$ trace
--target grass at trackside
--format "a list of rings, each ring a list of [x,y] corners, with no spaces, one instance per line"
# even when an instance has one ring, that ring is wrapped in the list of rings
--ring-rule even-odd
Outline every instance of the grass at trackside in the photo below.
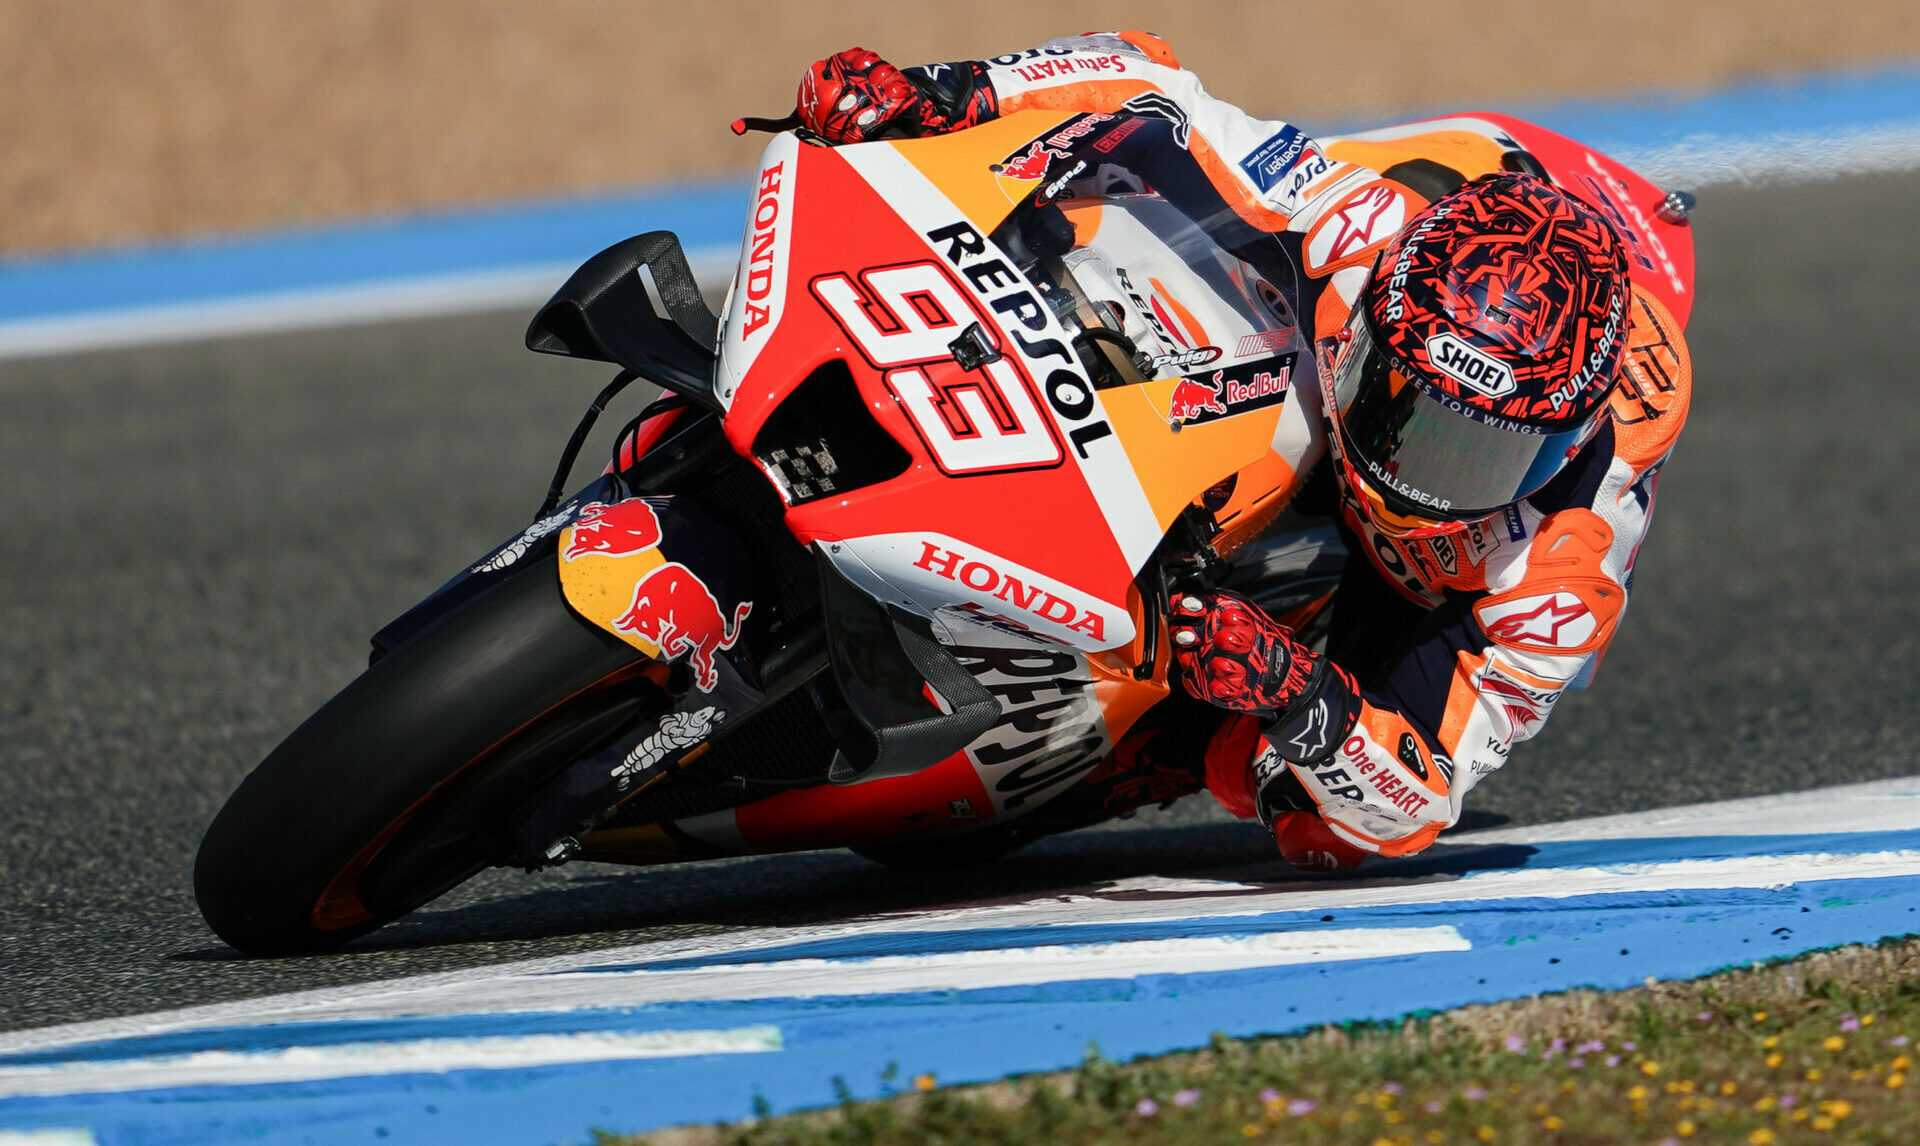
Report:
[[[598,1138],[599,1143],[749,1146],[1117,1142],[1159,1144],[1238,1142],[1388,1146],[1501,1143],[1783,1144],[1809,1142],[1920,1144],[1920,1077],[1908,1082],[1920,1038],[1920,939],[1909,938],[1679,983],[1608,993],[1586,991],[1466,1009],[1394,1026],[1329,1028],[1293,1037],[1243,1041],[1217,1038],[1210,1050],[1116,1064],[1092,1057],[1077,1070],[984,1086],[944,1089],[928,1076],[900,1080],[900,1097],[724,1127],[681,1128],[642,1139]]]

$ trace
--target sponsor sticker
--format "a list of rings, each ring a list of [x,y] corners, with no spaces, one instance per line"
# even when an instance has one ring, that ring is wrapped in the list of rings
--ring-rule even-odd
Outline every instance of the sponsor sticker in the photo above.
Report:
[[[1407,218],[1407,204],[1404,195],[1383,183],[1373,183],[1349,195],[1340,205],[1317,222],[1309,233],[1304,245],[1304,262],[1309,275],[1321,275],[1388,240],[1400,230]]]
[[[1429,363],[1439,372],[1453,379],[1465,388],[1491,398],[1502,398],[1515,391],[1517,384],[1511,368],[1450,332],[1440,332],[1429,338],[1426,347]]]
[[[1151,365],[1156,378],[1160,372],[1169,370],[1177,372],[1208,365],[1222,357],[1220,348],[1212,346],[1204,346],[1198,348],[1153,356]]]
[[[1505,667],[1496,658],[1491,658],[1474,677],[1474,690],[1505,718],[1505,736],[1493,738],[1488,747],[1504,759],[1512,742],[1529,738],[1549,716],[1562,691],[1556,687],[1543,687],[1542,683]]]
[[[1243,358],[1264,353],[1282,353],[1292,348],[1294,344],[1294,332],[1290,327],[1253,333],[1242,336],[1236,348],[1236,357]]]
[[[1291,353],[1213,371],[1210,375],[1182,378],[1174,386],[1169,399],[1169,420],[1184,425],[1199,424],[1283,403],[1291,383],[1298,352]]]
[[[641,741],[613,768],[611,775],[620,791],[628,790],[635,778],[651,769],[674,752],[694,747],[709,737],[726,715],[723,710],[709,706],[694,712],[672,712],[661,718],[656,730]]]
[[[1597,627],[1597,620],[1584,602],[1572,592],[1560,591],[1483,604],[1476,609],[1476,616],[1489,637],[1505,645],[1553,652],[1580,648],[1592,637]]]
[[[1053,163],[1071,158],[1069,148],[1077,141],[1114,122],[1114,116],[1102,113],[1080,113],[1045,135],[1035,138],[991,167],[994,172],[1005,177],[1029,181],[1037,181],[1048,177]]]
[[[564,561],[572,562],[589,555],[625,557],[659,546],[662,536],[661,526],[653,507],[643,499],[633,498],[610,504],[595,502],[582,507],[562,554]]]
[[[911,566],[972,591],[976,598],[985,598],[1084,638],[1097,646],[1107,642],[1107,616],[1093,603],[1062,586],[1049,587],[1033,572],[1015,568],[990,554],[966,552],[929,541],[922,541],[920,554]]]
[[[694,673],[694,683],[701,692],[711,692],[718,684],[716,653],[733,647],[742,633],[741,625],[753,609],[751,601],[742,601],[728,617],[713,592],[698,575],[684,565],[669,561],[652,570],[636,585],[627,611],[612,621],[613,627],[659,649],[659,656],[670,660],[686,654]]]
[[[1314,154],[1312,141],[1303,131],[1291,125],[1283,125],[1281,129],[1257,147],[1242,160],[1240,166],[1262,192],[1270,192],[1281,183],[1283,177],[1301,163],[1306,156]]]

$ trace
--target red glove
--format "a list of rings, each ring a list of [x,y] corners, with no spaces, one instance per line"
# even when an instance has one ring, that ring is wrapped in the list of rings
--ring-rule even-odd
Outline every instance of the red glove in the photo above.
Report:
[[[1199,699],[1225,709],[1254,714],[1269,722],[1285,717],[1291,707],[1310,692],[1321,659],[1242,595],[1226,591],[1203,594],[1183,594],[1173,599],[1169,622],[1174,659],[1187,692]]]
[[[795,105],[804,127],[833,143],[854,143],[878,138],[902,118],[929,101],[899,70],[875,53],[856,46],[813,64],[800,83]],[[909,120],[916,125],[923,116],[912,115]]]

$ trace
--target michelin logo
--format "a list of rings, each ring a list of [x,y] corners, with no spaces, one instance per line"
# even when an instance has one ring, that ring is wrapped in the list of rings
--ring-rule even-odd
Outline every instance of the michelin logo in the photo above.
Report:
[[[1286,174],[1296,166],[1313,147],[1311,140],[1302,130],[1287,124],[1241,161],[1240,166],[1263,193],[1272,191]]]

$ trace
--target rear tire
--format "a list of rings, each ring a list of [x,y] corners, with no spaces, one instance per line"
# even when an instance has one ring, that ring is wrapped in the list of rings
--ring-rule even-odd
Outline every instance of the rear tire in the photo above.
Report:
[[[533,563],[375,663],[297,729],[241,783],[203,836],[194,869],[195,894],[205,920],[224,941],[251,954],[284,955],[332,948],[398,918],[508,857],[503,830],[507,815],[550,776],[659,708],[660,693],[634,671],[643,661],[638,651],[576,617],[562,597],[553,556]]]

